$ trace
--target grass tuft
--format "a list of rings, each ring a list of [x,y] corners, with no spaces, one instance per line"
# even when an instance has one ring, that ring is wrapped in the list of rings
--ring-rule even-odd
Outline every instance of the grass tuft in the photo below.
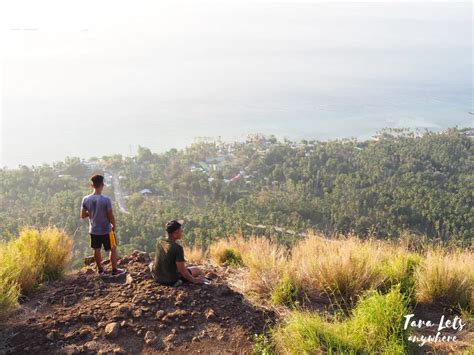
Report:
[[[379,266],[385,254],[382,243],[371,241],[362,241],[353,237],[347,239],[329,240],[315,235],[300,242],[293,248],[291,262],[295,280],[300,288],[308,294],[318,294],[325,293],[334,299],[343,300],[349,305],[355,303],[357,299],[364,291],[378,287],[384,279]]]
[[[352,314],[348,319],[331,322],[316,313],[295,311],[288,317],[284,323],[273,331],[272,337],[278,352],[294,354],[306,354],[323,353],[336,354],[343,353],[347,354],[370,353],[393,354],[404,354],[408,349],[407,334],[403,329],[404,316],[408,311],[408,300],[398,287],[394,287],[388,294],[382,294],[376,291],[368,293],[364,296],[353,310]]]
[[[17,307],[19,294],[27,294],[33,290],[37,285],[44,281],[56,279],[62,276],[71,258],[72,252],[72,240],[62,231],[54,227],[50,227],[40,231],[32,228],[24,228],[17,239],[12,240],[7,243],[0,245],[0,312],[5,313]]]
[[[471,252],[457,250],[448,253],[439,249],[433,249],[428,251],[425,258],[419,267],[415,272],[415,278],[416,296],[418,301],[423,303],[440,302],[459,309],[474,309],[474,259]]]

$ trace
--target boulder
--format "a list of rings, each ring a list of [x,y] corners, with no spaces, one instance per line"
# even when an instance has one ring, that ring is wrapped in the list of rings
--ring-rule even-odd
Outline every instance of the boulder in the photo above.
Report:
[[[115,322],[113,322],[108,324],[107,324],[105,328],[105,335],[108,337],[112,338],[117,336],[119,332],[120,327],[119,323]]]
[[[151,345],[155,343],[156,342],[158,338],[155,332],[151,331],[147,331],[144,338],[145,342],[147,345]]]

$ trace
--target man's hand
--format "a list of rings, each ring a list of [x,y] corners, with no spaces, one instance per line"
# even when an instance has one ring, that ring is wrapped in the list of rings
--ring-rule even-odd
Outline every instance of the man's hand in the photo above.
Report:
[[[107,210],[107,215],[109,222],[112,226],[112,230],[115,234],[115,227],[116,223],[112,208]]]
[[[193,283],[198,284],[203,284],[204,282],[204,278],[201,274],[201,276],[194,277],[194,279]]]
[[[202,277],[193,277],[191,273],[187,270],[185,266],[185,262],[176,262],[177,268],[181,275],[187,280],[192,283],[199,284],[204,282],[202,281],[204,281]]]
[[[83,209],[81,209],[81,213],[80,216],[82,219],[88,217],[89,217],[89,212],[87,210]]]

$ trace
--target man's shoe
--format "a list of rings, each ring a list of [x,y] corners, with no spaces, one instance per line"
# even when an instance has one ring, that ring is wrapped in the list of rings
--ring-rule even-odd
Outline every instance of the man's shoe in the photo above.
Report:
[[[174,285],[173,283],[173,287],[178,287],[184,284],[183,283],[183,282],[180,278]]]
[[[103,275],[105,271],[104,268],[100,268],[99,267],[98,272],[99,275]]]
[[[112,275],[115,276],[120,275],[125,273],[126,271],[122,269],[116,269],[112,270]]]

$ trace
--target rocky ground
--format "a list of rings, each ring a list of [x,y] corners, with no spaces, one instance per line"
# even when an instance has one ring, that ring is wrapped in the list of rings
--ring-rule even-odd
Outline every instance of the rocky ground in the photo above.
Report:
[[[213,281],[210,285],[199,285],[185,284],[179,287],[162,286],[154,282],[147,268],[149,257],[146,253],[135,251],[132,255],[123,258],[120,263],[121,267],[127,270],[127,274],[120,277],[98,276],[92,268],[86,268],[62,280],[49,283],[27,300],[17,312],[0,323],[0,354],[22,354],[26,353],[47,354],[63,354],[190,353],[216,354],[223,353],[250,353],[252,349],[252,336],[263,331],[275,316],[272,312],[252,305],[239,293],[227,286],[225,270],[209,265],[203,266],[206,276]]]

